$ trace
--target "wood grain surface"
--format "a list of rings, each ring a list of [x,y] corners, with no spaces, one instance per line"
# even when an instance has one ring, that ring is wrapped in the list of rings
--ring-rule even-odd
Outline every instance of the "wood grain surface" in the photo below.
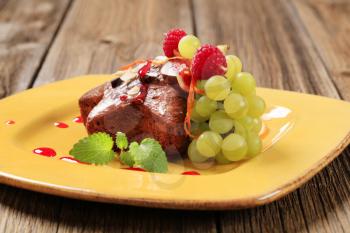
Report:
[[[216,1],[206,0],[134,0],[128,1],[118,0],[59,0],[0,0],[0,98],[30,87],[89,73],[111,73],[119,66],[139,57],[148,57],[161,53],[162,33],[175,26],[197,34],[203,43],[227,43],[231,45],[231,51],[243,60],[244,69],[253,73],[261,86],[312,93],[350,101],[350,39],[350,1],[340,0],[263,0],[220,0]],[[0,185],[0,232],[279,232],[350,232],[350,148],[348,147],[338,158],[303,187],[280,200],[265,206],[246,210],[213,212],[178,211],[140,208],[80,201],[51,196]]]

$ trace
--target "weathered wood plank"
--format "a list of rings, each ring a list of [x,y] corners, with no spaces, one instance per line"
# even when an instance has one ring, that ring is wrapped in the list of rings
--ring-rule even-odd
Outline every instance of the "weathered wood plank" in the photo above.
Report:
[[[97,0],[90,0],[86,1],[78,1],[74,4],[72,12],[68,17],[67,21],[52,48],[34,85],[36,86],[57,80],[69,78],[76,75],[80,75],[90,73],[107,73],[115,71],[118,66],[126,64],[137,58],[144,57],[152,57],[157,54],[161,54],[161,42],[164,32],[173,27],[181,27],[190,32],[192,31],[191,17],[191,13],[188,1],[175,0],[167,1],[147,1],[143,0],[123,1],[104,1],[103,3]]]
[[[51,0],[13,0],[15,1],[2,0],[0,3],[0,99],[5,96],[28,88],[33,77],[37,71],[62,18],[66,11],[69,4],[70,0],[55,1]]]
[[[196,232],[200,233],[205,232],[216,232],[214,212],[209,212],[177,211],[171,210],[151,209],[98,203],[91,203],[73,200],[65,200],[59,220],[60,224],[57,232],[144,232]]]
[[[18,0],[12,1],[2,0],[0,3],[0,98],[7,96],[22,90],[27,89],[36,73],[55,34],[69,6],[70,0],[55,1],[51,0]],[[60,205],[60,199],[58,198],[14,188],[3,185],[0,185],[0,232],[55,232],[57,227],[56,218],[57,210]]]
[[[197,33],[200,38],[205,41],[212,41],[216,43],[227,43],[232,45],[232,51],[242,59],[245,70],[251,71],[258,80],[259,84],[263,86],[313,93],[331,97],[339,98],[339,94],[318,52],[300,20],[291,6],[287,1],[274,1],[270,0],[262,1],[245,0],[235,1],[222,0],[216,1],[207,1],[195,0],[194,4]],[[224,232],[343,232],[349,228],[349,183],[348,179],[349,171],[348,161],[349,153],[344,153],[339,158],[302,188],[279,201],[266,206],[254,209],[235,212],[227,212],[222,215],[220,228]]]
[[[161,54],[161,46],[162,34],[172,27],[178,26],[184,28],[188,31],[192,32],[192,25],[189,1],[164,1],[160,0],[152,1],[143,0],[139,1],[124,1],[106,0],[102,2],[98,0],[76,0],[58,36],[53,45],[34,85],[35,86],[61,79],[66,79],[76,75],[91,73],[111,73],[119,66],[141,57],[145,58]],[[215,218],[212,213],[200,213],[150,209],[76,201],[72,200],[64,200],[60,211],[58,232],[173,232],[181,231],[186,232],[216,232]]]
[[[57,222],[61,201],[60,197],[56,197],[10,187],[2,185],[0,185],[0,232],[7,232],[11,233],[16,232],[56,232],[58,223]]]
[[[344,99],[350,100],[350,42],[349,38],[350,30],[350,21],[349,17],[350,13],[350,0],[345,0],[296,0],[291,2],[296,7],[296,12],[300,17],[319,54],[322,58],[331,76],[334,80]]]

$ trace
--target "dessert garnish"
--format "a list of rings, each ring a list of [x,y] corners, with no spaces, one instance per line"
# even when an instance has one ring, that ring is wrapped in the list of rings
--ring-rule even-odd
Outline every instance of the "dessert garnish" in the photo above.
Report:
[[[121,132],[117,132],[115,143],[111,136],[107,133],[99,132],[84,138],[74,145],[72,150],[68,153],[80,162],[89,163],[97,165],[102,165],[107,164],[118,157],[118,155],[113,149],[114,145],[120,150],[119,157],[120,161],[130,167],[143,169],[150,172],[164,173],[168,171],[168,164],[166,155],[158,141],[151,138],[144,138],[141,143],[133,142],[129,145],[128,140],[125,134]]]
[[[256,95],[256,83],[254,77],[249,72],[242,72],[242,64],[238,56],[226,54],[229,50],[229,45],[222,45],[202,44],[196,36],[187,34],[183,29],[173,29],[166,33],[163,42],[164,56],[158,56],[153,59],[139,59],[127,65],[121,67],[113,75],[115,79],[91,90],[82,96],[79,101],[82,119],[90,136],[78,142],[71,151],[71,155],[80,161],[98,164],[105,164],[117,157],[114,148],[120,149],[119,158],[121,162],[131,167],[136,167],[155,172],[167,172],[167,157],[171,158],[174,154],[180,154],[188,158],[195,163],[199,163],[214,159],[220,165],[254,157],[262,151],[262,142],[259,136],[262,126],[261,116],[265,110],[265,103],[263,99]],[[115,147],[113,138],[117,139]],[[127,139],[131,141],[130,146]]]

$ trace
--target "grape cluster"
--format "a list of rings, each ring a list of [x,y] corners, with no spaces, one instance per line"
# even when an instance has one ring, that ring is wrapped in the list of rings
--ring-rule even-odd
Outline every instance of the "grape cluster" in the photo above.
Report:
[[[179,55],[185,59],[191,60],[191,69],[192,77],[196,82],[196,88],[199,90],[204,90],[204,94],[196,94],[196,98],[191,115],[191,134],[200,136],[191,142],[188,148],[188,157],[194,162],[204,162],[213,157],[220,164],[224,164],[244,159],[253,157],[260,153],[262,149],[262,142],[259,135],[262,125],[261,116],[265,110],[265,103],[263,99],[256,95],[256,83],[254,78],[250,73],[242,72],[242,64],[239,58],[233,55],[225,55],[228,46],[201,45],[200,39],[192,35],[185,35],[178,36],[175,32],[171,31],[171,35],[167,34],[169,38],[176,37],[178,43],[177,48]],[[175,43],[166,43],[165,51],[174,50]]]
[[[233,55],[226,55],[227,70],[225,75],[215,75],[206,80],[197,81],[197,89],[204,89],[204,95],[196,94],[196,99],[191,117],[191,133],[200,137],[193,140],[188,149],[189,158],[194,162],[203,162],[213,157],[220,164],[224,164],[244,159],[253,157],[260,153],[262,148],[262,142],[259,135],[262,125],[260,117],[265,112],[265,103],[263,99],[256,95],[256,83],[254,78],[250,73],[242,72],[242,64],[239,58]]]

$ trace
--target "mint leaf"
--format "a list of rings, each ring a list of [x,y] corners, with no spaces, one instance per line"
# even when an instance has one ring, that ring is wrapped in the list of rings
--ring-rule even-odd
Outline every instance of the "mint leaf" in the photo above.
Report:
[[[118,132],[117,131],[116,138],[116,144],[119,149],[123,150],[127,149],[128,145],[128,140],[125,134],[126,133]]]
[[[69,153],[71,155],[78,160],[83,162],[95,164],[100,165],[106,164],[115,158],[115,153],[113,150],[113,145],[114,143],[112,138],[108,134],[104,133],[96,133],[82,139],[77,143],[72,148]]]
[[[164,173],[168,171],[167,160],[166,155],[158,141],[155,140],[150,138],[146,138],[139,144],[135,142],[131,143],[130,146],[129,152],[133,158],[135,162],[134,166],[135,165],[145,169],[146,170],[151,172],[155,172]]]
[[[135,163],[133,157],[132,157],[130,152],[122,151],[120,155],[120,158],[121,162],[129,166],[129,167],[133,167],[134,163]]]

